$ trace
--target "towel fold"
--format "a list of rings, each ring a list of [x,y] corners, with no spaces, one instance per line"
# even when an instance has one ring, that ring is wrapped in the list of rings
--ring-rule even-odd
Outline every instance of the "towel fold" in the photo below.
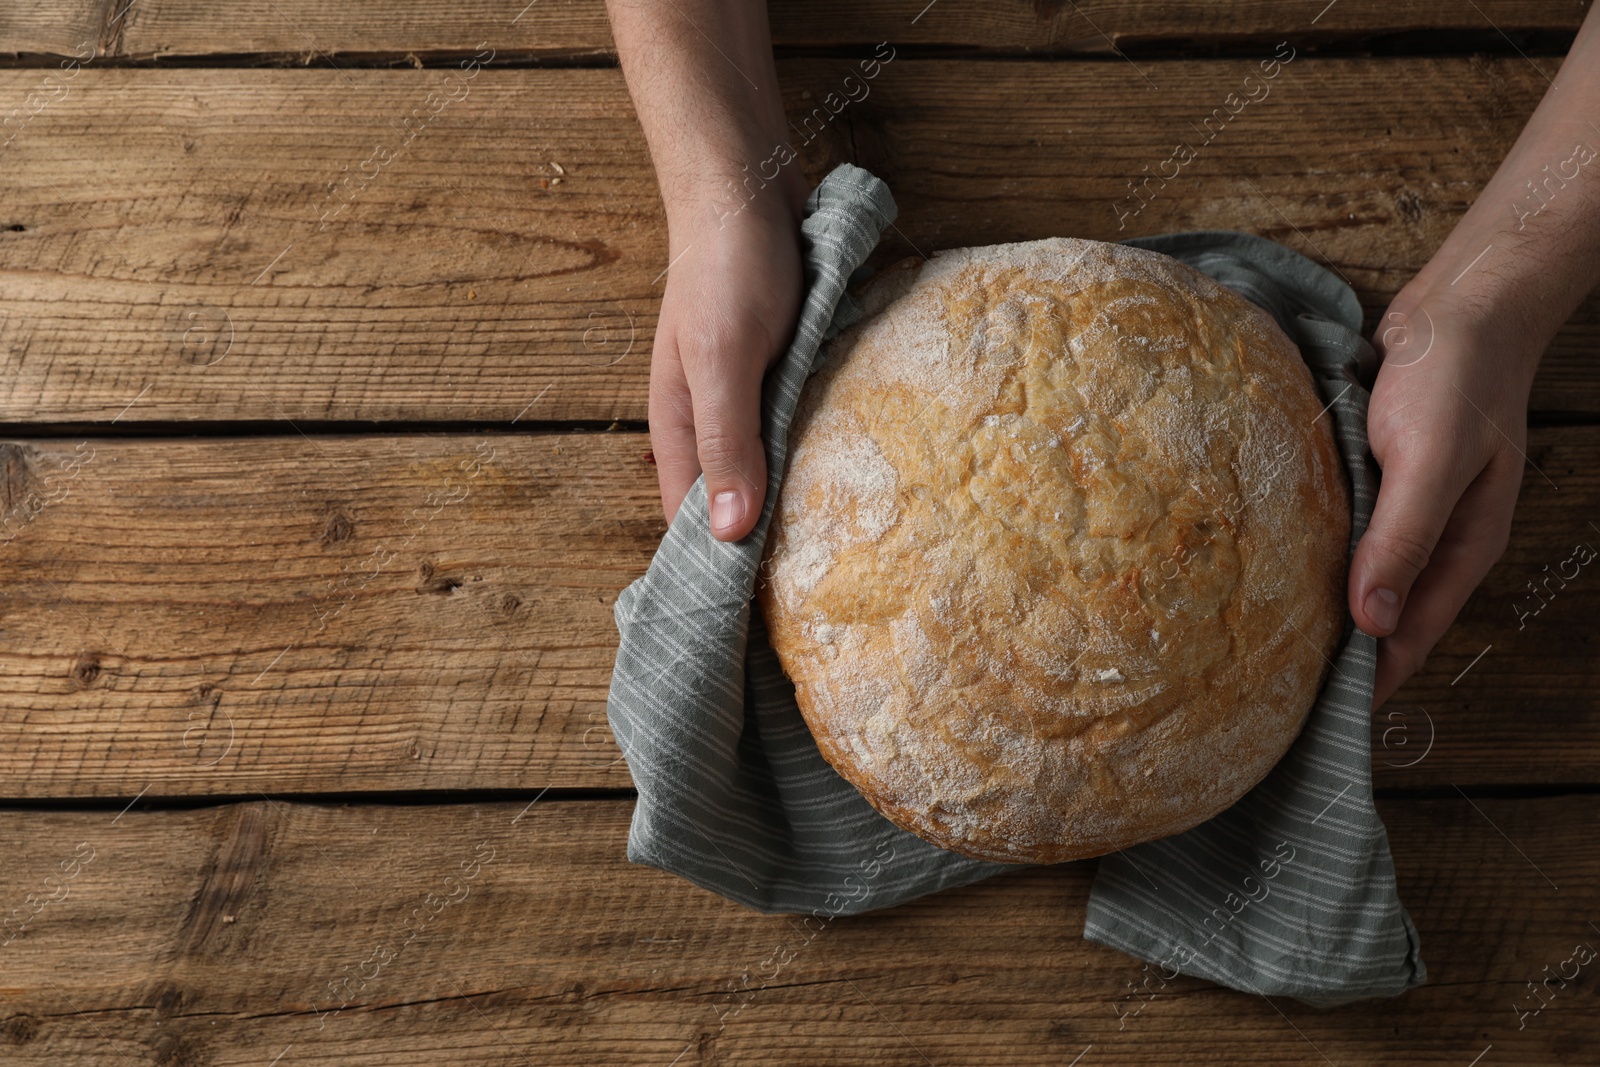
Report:
[[[885,183],[861,168],[842,163],[810,194],[801,228],[806,297],[792,344],[764,382],[762,405],[769,482],[761,516],[751,535],[730,545],[711,536],[703,478],[692,487],[644,576],[625,588],[614,607],[620,639],[607,713],[639,792],[626,850],[629,860],[658,867],[752,908],[771,913],[859,914],[1014,868],[943,850],[889,823],[821,757],[752,603],[755,581],[784,469],[790,420],[821,345],[862,315],[845,288],[897,213]],[[1102,857],[1088,903],[1084,936],[1165,968],[1251,993],[1284,994],[1320,1005],[1397,994],[1426,980],[1416,931],[1398,898],[1387,836],[1371,799],[1369,722],[1377,643],[1347,619],[1340,651],[1299,739],[1264,781],[1227,811],[1190,831]],[[1376,358],[1360,334],[1361,309],[1350,287],[1306,258],[1269,240],[1239,233],[1199,231],[1126,241],[1183,260],[1271,312],[1303,353],[1332,418],[1353,491],[1352,552],[1371,515],[1378,480],[1365,437],[1366,410]]]

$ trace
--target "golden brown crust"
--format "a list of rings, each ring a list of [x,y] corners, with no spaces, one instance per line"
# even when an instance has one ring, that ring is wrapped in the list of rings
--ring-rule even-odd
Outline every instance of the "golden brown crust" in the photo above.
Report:
[[[1319,690],[1342,629],[1350,502],[1345,474],[1307,367],[1267,313],[1198,272],[1161,254],[1099,242],[1056,239],[953,251],[881,271],[859,297],[868,315],[833,341],[800,400],[758,596],[776,650],[823,756],[889,820],[935,843],[976,858],[1050,863],[1091,856],[1184,830],[1225,809],[1264,776],[1293,742]]]

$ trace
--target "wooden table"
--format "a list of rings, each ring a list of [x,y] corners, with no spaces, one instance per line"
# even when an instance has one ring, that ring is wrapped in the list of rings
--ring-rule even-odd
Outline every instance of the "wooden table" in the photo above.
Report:
[[[1551,346],[1534,387],[1526,473],[1509,549],[1421,671],[1374,721],[1374,771],[1407,905],[1419,926],[1431,984],[1400,999],[1324,1012],[1180,978],[1150,995],[1140,963],[1080,939],[1090,864],[1033,869],[828,927],[774,974],[764,964],[796,931],[623,857],[633,792],[604,718],[617,591],[642,572],[662,532],[645,424],[648,363],[667,247],[657,190],[598,0],[207,3],[197,0],[50,0],[0,9],[0,806],[0,1060],[7,1064],[1193,1064],[1573,1064],[1597,1062],[1593,967],[1536,999],[1532,987],[1599,938],[1600,576],[1586,569],[1521,626],[1515,608],[1581,542],[1600,543],[1600,302],[1589,300]],[[885,178],[901,210],[875,261],[938,248],[1068,234],[1103,239],[1211,226],[1269,235],[1339,270],[1360,293],[1370,325],[1477,195],[1546,88],[1585,9],[1567,0],[1023,2],[772,0],[782,82],[796,128],[879,41],[895,49],[864,98],[810,128],[799,162],[812,181],[846,158]],[[1129,184],[1167,159],[1284,40],[1295,58],[1131,219]]]

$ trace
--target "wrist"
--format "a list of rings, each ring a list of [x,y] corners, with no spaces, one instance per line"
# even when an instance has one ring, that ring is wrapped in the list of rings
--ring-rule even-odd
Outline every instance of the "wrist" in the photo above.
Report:
[[[798,221],[808,190],[788,141],[791,135],[781,97],[764,4],[741,0],[674,0],[666,6],[608,0],[620,63],[648,146],[670,228],[677,233],[702,230],[733,213]],[[716,40],[706,33],[714,26]]]
[[[1464,362],[1492,372],[1509,386],[1518,382],[1530,388],[1540,360],[1553,334],[1507,291],[1492,285],[1468,286],[1466,278],[1451,286],[1452,273],[1441,281],[1423,279],[1420,275],[1396,295],[1378,324],[1374,340],[1383,355],[1383,362],[1403,369],[1422,362],[1427,357]]]
[[[1535,182],[1517,183],[1516,179],[1533,172],[1529,158],[1541,159],[1551,152],[1514,151],[1426,265],[1396,298],[1394,307],[1436,305],[1468,322],[1487,340],[1534,362],[1600,278],[1600,228],[1594,219],[1594,152],[1579,144],[1585,155],[1568,158],[1565,163],[1589,162],[1589,173],[1555,174],[1542,187],[1544,200],[1526,192]]]
[[[1548,244],[1530,248],[1517,233],[1468,215],[1418,274],[1396,295],[1389,312],[1437,324],[1445,320],[1478,343],[1472,346],[1483,358],[1513,365],[1531,378],[1548,344],[1584,296],[1591,284],[1582,265],[1551,256]]]
[[[691,165],[657,167],[661,178],[661,194],[673,245],[703,232],[739,224],[764,223],[798,227],[810,188],[792,148],[780,138],[746,141],[742,147],[701,154],[699,168]]]

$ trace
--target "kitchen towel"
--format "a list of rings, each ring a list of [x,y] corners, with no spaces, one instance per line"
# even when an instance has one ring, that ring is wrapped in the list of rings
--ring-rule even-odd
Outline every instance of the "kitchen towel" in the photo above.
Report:
[[[751,599],[785,464],[789,423],[820,346],[862,315],[845,288],[897,214],[887,185],[864,169],[842,163],[809,196],[801,229],[805,295],[793,343],[765,378],[762,401],[769,484],[756,530],[738,543],[720,543],[710,534],[703,478],[689,492],[646,572],[621,593],[614,608],[620,643],[609,694],[608,717],[638,790],[626,854],[760,911],[829,917],[878,909],[1015,868],[942,850],[883,819],[819,754]],[[1426,980],[1416,929],[1399,901],[1387,836],[1371,799],[1369,722],[1377,643],[1347,618],[1339,652],[1300,738],[1267,778],[1226,812],[1184,833],[1102,857],[1089,896],[1084,936],[1176,973],[1198,976],[1249,993],[1289,995],[1321,1006],[1399,993]],[[1376,357],[1360,334],[1361,308],[1349,286],[1298,253],[1247,233],[1199,232],[1129,240],[1188,263],[1268,310],[1299,346],[1328,408],[1354,492],[1351,552],[1370,518],[1378,481],[1365,436],[1366,408]]]

